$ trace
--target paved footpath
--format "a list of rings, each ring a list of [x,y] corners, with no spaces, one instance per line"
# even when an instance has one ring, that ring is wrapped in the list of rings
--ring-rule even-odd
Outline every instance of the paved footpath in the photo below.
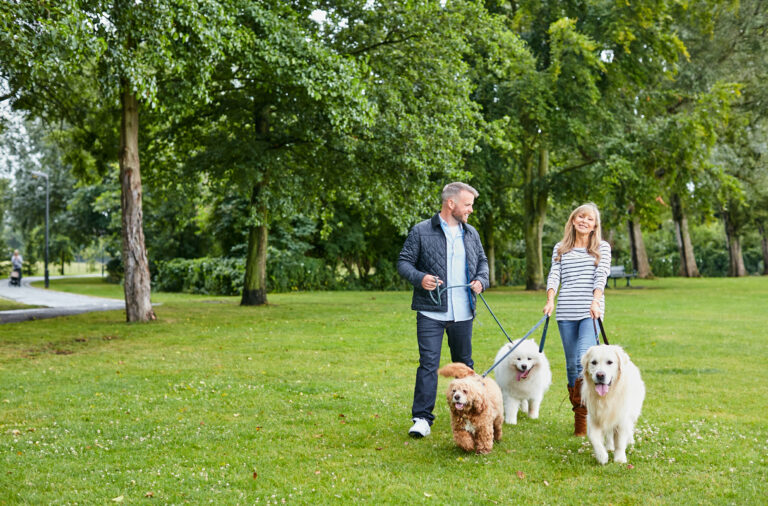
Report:
[[[50,289],[32,287],[29,283],[45,280],[42,276],[22,278],[22,287],[10,286],[7,279],[0,279],[0,297],[28,305],[45,306],[41,308],[0,311],[0,324],[55,317],[95,311],[125,310],[125,300],[103,298],[55,291]],[[48,279],[59,279],[64,276],[53,276]],[[92,276],[98,277],[100,275],[96,274]]]

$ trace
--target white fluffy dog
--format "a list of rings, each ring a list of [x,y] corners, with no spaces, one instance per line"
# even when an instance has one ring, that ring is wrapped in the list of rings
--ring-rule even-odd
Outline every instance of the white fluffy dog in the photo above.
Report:
[[[597,345],[589,348],[582,357],[583,377],[581,396],[587,407],[587,434],[598,462],[604,465],[608,460],[608,451],[614,451],[614,462],[623,463],[627,461],[625,452],[628,445],[634,443],[634,428],[641,411],[645,395],[645,387],[638,368],[632,363],[628,355],[619,345]]]
[[[542,399],[552,382],[552,376],[548,360],[544,354],[539,352],[539,347],[534,340],[530,339],[523,342],[516,348],[496,367],[496,380],[502,390],[505,416],[505,423],[512,424],[517,424],[517,416],[519,408],[527,412],[530,418],[535,419],[539,417],[539,410]],[[494,363],[498,362],[515,345],[508,343],[501,348],[497,354]]]

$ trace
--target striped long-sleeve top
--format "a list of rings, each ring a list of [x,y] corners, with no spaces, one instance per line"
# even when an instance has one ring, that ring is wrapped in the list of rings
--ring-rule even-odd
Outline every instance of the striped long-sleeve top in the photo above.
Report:
[[[595,258],[587,253],[586,248],[575,248],[563,255],[560,260],[556,260],[560,243],[556,244],[553,251],[551,268],[547,280],[547,290],[554,289],[556,293],[560,286],[556,309],[556,320],[578,320],[590,318],[590,306],[593,299],[593,291],[597,289],[604,290],[610,270],[611,260],[611,247],[606,241],[601,241],[599,248],[600,254],[599,264],[595,266]],[[602,315],[605,311],[605,301],[603,295],[599,302]]]

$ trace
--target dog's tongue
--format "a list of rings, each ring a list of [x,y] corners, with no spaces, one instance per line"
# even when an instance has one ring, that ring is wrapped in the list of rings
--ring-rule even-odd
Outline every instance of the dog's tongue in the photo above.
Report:
[[[526,371],[522,372],[518,371],[517,374],[517,381],[521,381],[523,379],[527,378],[531,370],[532,369],[527,369]]]
[[[462,410],[464,406],[464,404],[462,403],[455,403],[454,405],[457,410]]]
[[[606,384],[596,384],[595,387],[596,392],[601,396],[605,396],[608,392],[609,391],[610,385]]]

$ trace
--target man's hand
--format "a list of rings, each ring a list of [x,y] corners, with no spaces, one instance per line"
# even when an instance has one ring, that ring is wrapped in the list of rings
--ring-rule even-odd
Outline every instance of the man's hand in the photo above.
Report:
[[[421,284],[422,288],[428,291],[432,291],[438,286],[443,284],[443,281],[438,278],[439,277],[432,275],[428,274],[423,277]]]
[[[478,280],[474,280],[470,283],[470,287],[474,293],[479,294],[483,291],[483,288],[482,283]]]

